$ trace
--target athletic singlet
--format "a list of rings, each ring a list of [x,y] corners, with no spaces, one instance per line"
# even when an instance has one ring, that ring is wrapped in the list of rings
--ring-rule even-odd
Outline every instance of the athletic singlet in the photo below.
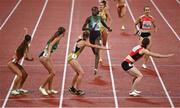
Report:
[[[152,20],[153,20],[152,16],[148,16],[142,15],[140,18],[140,28],[144,30],[151,30],[152,24]]]
[[[99,16],[97,16],[97,20],[96,18],[95,20],[93,16],[90,16],[90,19],[89,28],[94,30],[95,31],[100,31],[102,23],[101,25],[101,17]]]
[[[83,50],[85,46],[81,47],[82,48],[77,47],[77,43],[81,41],[83,39],[78,39],[80,40],[77,40],[76,44],[75,42],[74,48],[72,53],[76,55],[77,57],[75,58],[79,58],[78,57]]]
[[[72,54],[71,52],[68,56],[68,62],[72,60],[73,59],[77,59],[78,57],[85,47],[86,46],[80,47],[82,48],[77,47],[77,43],[81,41],[83,39],[78,39],[80,40],[77,40],[76,44],[75,42],[74,48],[72,52]]]
[[[58,47],[59,45],[59,41],[58,41],[52,46],[51,53],[55,51]],[[48,48],[50,44],[50,42],[47,42],[47,44],[45,48],[46,49],[48,50]]]
[[[143,53],[142,55],[138,53],[144,48],[140,45],[138,45],[134,47],[131,51],[129,55],[136,61],[141,58],[144,54]]]
[[[101,9],[103,10],[99,12],[99,14],[106,23],[107,20],[107,16],[105,10],[106,9]]]

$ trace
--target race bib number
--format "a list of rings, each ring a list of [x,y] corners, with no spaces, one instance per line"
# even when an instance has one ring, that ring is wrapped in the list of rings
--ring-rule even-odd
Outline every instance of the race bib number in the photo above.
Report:
[[[93,23],[93,27],[95,31],[98,30],[96,31],[100,30],[100,26],[102,26],[98,23]]]
[[[46,57],[48,56],[48,51],[46,50],[44,50],[43,56]]]
[[[140,48],[142,47],[139,45],[135,47],[131,50],[134,52],[135,52]]]
[[[130,64],[128,64],[131,68],[133,65],[129,63]]]
[[[77,55],[76,54],[72,54],[72,58],[75,59],[77,58]]]
[[[151,21],[143,21],[142,28],[145,29],[151,29]]]

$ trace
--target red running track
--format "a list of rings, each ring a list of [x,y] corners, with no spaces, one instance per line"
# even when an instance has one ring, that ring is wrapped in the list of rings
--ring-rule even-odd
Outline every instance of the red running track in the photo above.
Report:
[[[112,69],[117,97],[113,94],[112,83],[112,78],[110,75],[110,70],[101,66],[99,72],[100,76],[95,80],[93,76],[94,56],[90,48],[86,48],[80,56],[78,60],[85,71],[85,75],[81,88],[86,91],[86,96],[80,97],[71,95],[67,90],[71,83],[74,72],[68,64],[66,70],[64,63],[65,63],[66,51],[67,47],[70,46],[68,52],[72,50],[74,44],[78,36],[82,33],[81,29],[86,17],[90,15],[90,11],[91,7],[98,4],[97,0],[73,0],[75,1],[73,13],[73,19],[71,23],[70,18],[72,0],[60,0],[62,1],[54,0],[55,1],[49,0],[40,22],[36,31],[34,29],[43,6],[46,0],[22,0],[22,1],[0,32],[1,39],[0,42],[1,43],[0,48],[1,53],[0,58],[0,72],[2,73],[0,77],[0,105],[2,106],[5,101],[5,99],[14,77],[6,65],[8,61],[12,56],[15,49],[23,37],[23,28],[28,27],[31,34],[34,30],[35,32],[34,38],[31,44],[31,48],[30,49],[31,53],[35,58],[35,62],[25,62],[23,64],[29,75],[24,87],[32,92],[28,94],[14,97],[10,96],[6,104],[6,107],[57,107],[61,106],[60,100],[62,99],[62,106],[65,107],[171,107],[170,103],[150,60],[148,64],[149,69],[143,70],[140,66],[143,61],[140,61],[135,64],[143,73],[144,77],[138,88],[143,91],[141,97],[129,97],[128,92],[130,88],[131,78],[120,68],[120,63],[132,47],[138,43],[137,37],[133,36],[132,33],[134,29],[132,18],[128,11],[125,17],[125,22],[127,30],[126,36],[120,32],[120,24],[116,11],[116,5],[113,1],[109,1],[111,16],[112,14],[113,24],[112,26],[113,30],[109,37],[109,45],[113,47],[110,51],[110,56],[112,64]],[[152,50],[157,52],[164,53],[174,52],[175,54],[173,57],[165,59],[154,59],[156,65],[170,97],[175,107],[180,107],[179,91],[180,91],[179,82],[180,60],[177,58],[180,53],[179,46],[179,41],[149,0],[143,0],[140,2],[137,0],[128,0],[129,5],[135,18],[141,15],[143,11],[142,8],[146,5],[150,5],[152,9],[152,15],[156,18],[156,22],[159,29],[157,33],[153,34],[153,45]],[[54,88],[60,91],[59,95],[53,95],[49,97],[44,97],[39,93],[38,88],[48,73],[38,61],[38,55],[44,47],[45,43],[58,27],[62,25],[67,29],[67,34],[60,43],[60,47],[52,56],[54,67],[56,71],[56,77],[54,83]],[[155,2],[160,10],[176,32],[178,34],[180,34],[179,24],[180,26],[179,16],[174,14],[179,12],[179,4],[175,1],[168,0],[162,3],[162,0],[156,0]],[[0,7],[2,8],[0,14],[1,23],[4,21],[12,9],[18,1],[6,0],[0,0]],[[70,44],[68,45],[69,24],[72,23],[71,35],[69,40]],[[104,57],[106,62],[108,63],[107,55],[105,52]],[[63,84],[63,72],[65,72],[65,83]],[[61,94],[61,89],[65,91]],[[118,103],[115,103],[116,98]],[[8,50],[7,47],[7,41],[8,43]],[[59,98],[63,95],[63,98]]]

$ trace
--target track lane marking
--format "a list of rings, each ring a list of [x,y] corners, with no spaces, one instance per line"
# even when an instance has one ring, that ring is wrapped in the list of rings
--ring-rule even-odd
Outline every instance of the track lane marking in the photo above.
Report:
[[[180,1],[178,0],[175,1],[179,4],[180,4]]]
[[[153,0],[150,0],[153,5],[156,9],[160,15],[164,20],[168,26],[174,34],[179,41],[180,41],[180,38],[173,28],[166,19],[162,13],[154,2]]]
[[[115,105],[116,108],[119,108],[118,103],[118,101],[116,91],[114,80],[114,77],[112,69],[112,65],[111,61],[110,52],[111,51],[107,50],[108,60],[109,66],[110,74],[112,85],[113,93],[114,97]],[[106,47],[109,48],[108,41]]]
[[[13,9],[8,16],[0,27],[0,30],[2,30],[2,29],[6,23],[12,15],[21,2],[23,0],[19,0]]]
[[[67,63],[69,50],[70,42],[71,32],[72,28],[72,24],[73,18],[74,8],[75,0],[72,0],[71,8],[70,19],[69,23],[70,21],[68,35],[67,44],[66,53],[64,67],[63,75],[62,84],[61,93],[59,103],[59,108],[62,108],[63,99],[64,93],[65,80],[67,69]]]

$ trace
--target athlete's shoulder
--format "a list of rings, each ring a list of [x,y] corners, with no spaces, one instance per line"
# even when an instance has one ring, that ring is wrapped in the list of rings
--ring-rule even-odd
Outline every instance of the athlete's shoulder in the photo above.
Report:
[[[140,20],[141,19],[145,17],[144,13],[143,15],[139,16]]]
[[[87,21],[89,21],[90,20],[92,16],[88,16],[86,20]]]
[[[155,20],[155,18],[151,15],[148,16],[153,20]]]
[[[141,45],[137,45],[133,47],[132,50],[133,51],[134,51],[138,50],[142,48]]]

